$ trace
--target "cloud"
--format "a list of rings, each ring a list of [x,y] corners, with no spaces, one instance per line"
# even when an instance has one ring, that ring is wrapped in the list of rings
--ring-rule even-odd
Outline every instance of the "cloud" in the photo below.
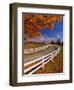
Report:
[[[32,38],[31,41],[36,42],[47,42],[56,41],[58,39],[51,37],[42,37],[44,36],[37,38]]]
[[[61,39],[62,42],[63,38],[63,34],[61,33],[57,34],[56,37],[57,39]]]
[[[55,36],[60,39],[62,37],[60,36],[62,35],[58,34]]]

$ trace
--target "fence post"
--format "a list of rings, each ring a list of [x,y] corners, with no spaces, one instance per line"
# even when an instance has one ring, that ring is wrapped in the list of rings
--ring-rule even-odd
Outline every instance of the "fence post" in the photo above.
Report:
[[[58,48],[55,53],[57,54],[54,56],[57,56],[58,52]]]
[[[42,63],[42,69],[44,69],[44,58],[43,56]]]
[[[53,52],[51,55],[52,60],[53,62]]]
[[[60,50],[60,49],[58,46],[58,54]]]

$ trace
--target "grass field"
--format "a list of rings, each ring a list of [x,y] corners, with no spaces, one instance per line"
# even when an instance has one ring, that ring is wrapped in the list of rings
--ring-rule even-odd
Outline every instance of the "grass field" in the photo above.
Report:
[[[35,74],[40,74],[53,73],[59,73],[63,72],[63,46],[61,46],[61,50],[59,54],[52,60],[54,61],[49,61],[44,67],[44,69],[41,68],[34,73]]]
[[[31,48],[40,47],[46,45],[43,43],[34,43],[30,42],[32,43],[28,42],[30,43],[25,43],[24,46],[25,49]]]

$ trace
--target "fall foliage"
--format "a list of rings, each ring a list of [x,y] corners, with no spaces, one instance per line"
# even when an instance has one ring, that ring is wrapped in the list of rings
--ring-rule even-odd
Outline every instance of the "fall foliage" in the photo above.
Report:
[[[41,36],[40,30],[42,30],[48,28],[51,30],[54,30],[55,24],[56,21],[58,23],[62,21],[62,16],[56,16],[58,15],[54,16],[53,15],[49,16],[37,15],[25,15],[24,18],[24,29],[25,39],[27,40],[34,37],[38,37]]]

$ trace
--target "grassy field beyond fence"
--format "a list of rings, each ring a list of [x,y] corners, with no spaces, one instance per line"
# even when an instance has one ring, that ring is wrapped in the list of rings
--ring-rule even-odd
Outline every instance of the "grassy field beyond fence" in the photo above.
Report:
[[[54,57],[53,61],[49,61],[44,67],[44,68],[45,69],[41,68],[34,73],[35,74],[44,74],[48,73],[46,74],[51,73],[62,73],[63,71],[63,46],[60,46],[61,50],[59,54],[55,57]]]
[[[45,43],[25,43],[24,46],[25,49],[31,48],[40,47],[45,45]]]

